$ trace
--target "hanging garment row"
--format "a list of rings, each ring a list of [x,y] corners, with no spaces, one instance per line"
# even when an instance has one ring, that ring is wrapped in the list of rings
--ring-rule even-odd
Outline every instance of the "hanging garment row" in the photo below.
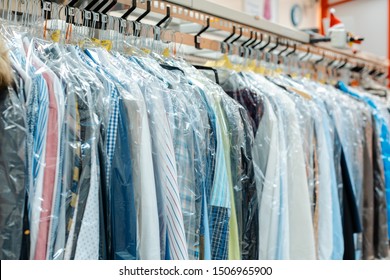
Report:
[[[336,87],[281,74],[266,76],[251,72],[240,72],[224,69],[218,70],[220,86],[182,59],[160,56],[154,53],[134,52],[130,55],[95,47],[67,45],[49,42],[25,33],[10,31],[6,34],[10,68],[4,67],[1,71],[13,73],[13,85],[2,86],[0,100],[0,181],[4,182],[0,194],[0,259],[161,259],[167,260],[284,259],[361,259],[386,258],[388,254],[390,203],[390,116],[386,101],[359,88],[351,88],[341,82]]]

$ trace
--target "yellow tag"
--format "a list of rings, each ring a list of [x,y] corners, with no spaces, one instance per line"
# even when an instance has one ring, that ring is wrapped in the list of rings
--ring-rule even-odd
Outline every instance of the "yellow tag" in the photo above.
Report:
[[[96,38],[92,38],[91,41],[97,46],[101,46],[101,41],[100,40]]]
[[[273,73],[272,69],[266,68],[264,68],[264,75],[267,76],[272,76],[273,74]]]
[[[58,43],[60,41],[61,35],[61,31],[59,30],[55,30],[51,35],[51,40],[54,42]]]
[[[112,41],[110,40],[102,40],[100,43],[100,45],[108,51],[111,51],[112,49]]]
[[[266,73],[266,68],[263,66],[259,66],[261,67],[258,67],[257,73],[263,75],[263,77]]]
[[[211,61],[207,61],[205,65],[205,66],[210,67],[216,68],[215,67],[217,66],[217,62],[215,61],[209,60]]]
[[[85,40],[80,40],[82,41],[79,41],[78,45],[80,48],[84,48],[83,47],[85,44]]]
[[[232,63],[231,63],[229,58],[227,54],[224,54],[222,58],[218,61],[216,63],[216,67],[222,68],[226,68],[232,70],[234,69],[234,67]]]
[[[312,99],[312,96],[306,92],[303,91],[299,89],[293,87],[289,87],[289,91],[290,90],[298,94],[304,98],[310,100]]]
[[[165,48],[162,53],[163,57],[167,58],[170,57],[170,52],[169,48]]]
[[[151,50],[144,48],[140,49],[147,54],[150,54],[151,52]]]
[[[304,77],[308,79],[311,79],[311,74],[309,73],[307,73]]]
[[[277,68],[274,72],[277,74],[282,74],[283,72],[284,71],[280,68]]]
[[[295,73],[293,73],[290,75],[294,78],[297,78],[298,76],[298,74],[294,72]]]
[[[255,71],[256,67],[256,60],[251,60],[246,67],[246,69],[244,70],[249,71]]]
[[[75,208],[77,204],[78,199],[77,194],[73,193],[72,194],[71,202],[70,203],[71,207]]]
[[[243,65],[235,65],[235,67],[233,69],[238,72],[242,72],[244,69]]]

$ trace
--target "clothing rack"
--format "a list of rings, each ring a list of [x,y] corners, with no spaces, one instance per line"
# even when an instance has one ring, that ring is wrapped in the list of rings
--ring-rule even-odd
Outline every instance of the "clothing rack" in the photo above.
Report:
[[[206,0],[187,1],[179,0],[173,0],[167,1],[155,0],[151,6],[151,12],[163,15],[166,13],[166,7],[169,6],[171,11],[171,17],[185,21],[205,26],[208,18],[210,21],[210,25],[208,29],[210,33],[223,32],[231,33],[234,25],[238,31],[242,27],[242,40],[249,39],[251,32],[271,36],[271,42],[276,42],[276,37],[290,43],[288,44],[291,48],[296,44],[296,51],[305,52],[310,48],[310,53],[320,57],[324,56],[329,59],[348,59],[348,61],[381,69],[382,72],[387,72],[390,64],[388,59],[361,52],[355,54],[349,49],[344,50],[333,48],[324,43],[310,44],[310,35],[304,32],[279,25],[260,18],[219,5]],[[221,42],[207,38],[201,37],[199,41],[201,49],[208,49],[214,51],[221,51]],[[195,46],[193,35],[182,33],[176,36],[178,42],[191,46]],[[146,9],[146,1],[138,1],[137,8]],[[131,5],[132,0],[119,0],[118,3]],[[206,36],[207,31],[203,34]]]
[[[99,1],[95,1],[97,6],[104,10],[110,8],[108,14],[115,17],[121,17],[127,12],[116,4],[122,4],[132,8],[131,17],[142,15],[141,19],[150,23],[157,24],[163,17],[168,18],[167,9],[169,7],[169,18],[176,24],[174,28],[175,32],[173,38],[177,44],[182,44],[194,48],[190,55],[199,58],[198,53],[220,52],[227,48],[223,41],[229,34],[239,40],[235,43],[250,42],[250,46],[257,42],[253,37],[262,38],[262,43],[260,47],[269,39],[269,48],[280,47],[290,49],[302,53],[309,53],[319,58],[323,57],[331,60],[348,61],[348,63],[355,64],[382,72],[388,76],[390,64],[389,59],[362,52],[355,53],[349,49],[336,49],[325,43],[310,44],[310,35],[304,32],[279,25],[260,18],[219,5],[206,0],[134,0],[120,0],[116,1],[106,1],[106,5]],[[60,3],[69,2],[65,4],[79,5],[94,2],[81,0],[79,1],[42,1]],[[137,7],[132,7],[135,2]]]

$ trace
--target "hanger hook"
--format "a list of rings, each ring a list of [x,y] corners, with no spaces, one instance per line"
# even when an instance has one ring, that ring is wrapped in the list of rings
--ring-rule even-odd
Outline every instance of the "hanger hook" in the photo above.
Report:
[[[270,49],[269,48],[268,53],[271,53],[279,47],[279,37],[277,37],[276,40],[276,45]]]
[[[132,6],[124,13],[126,14],[123,14],[121,18],[127,20],[127,19],[132,12],[137,8],[137,0],[132,0]]]
[[[147,0],[147,8],[145,12],[139,16],[136,20],[137,22],[141,22],[142,19],[148,15],[151,11],[151,0]]]
[[[243,28],[241,27],[240,26],[239,31],[240,29],[239,36],[229,43],[232,44],[234,43],[241,38],[243,34]]]
[[[249,47],[248,48],[255,44],[257,42],[258,38],[258,33],[257,32],[253,33],[255,34],[254,39],[253,38],[252,42],[251,42],[245,47]]]
[[[233,29],[231,34],[225,39],[224,40],[223,42],[226,43],[228,43],[228,39],[229,40],[235,35],[236,31],[236,27],[237,26],[233,25]]]
[[[207,31],[209,29],[210,25],[210,18],[207,18],[206,21],[206,26],[203,27],[197,34],[194,38],[195,42],[195,48],[200,49],[201,49],[200,46],[200,35]]]
[[[263,42],[263,33],[260,33],[260,41],[258,42],[254,45],[251,47],[254,49],[258,46]]]
[[[287,40],[286,44],[286,48],[285,48],[279,52],[278,56],[280,57],[283,53],[287,51],[289,47],[289,43]]]
[[[286,54],[286,57],[290,57],[288,56],[292,55],[296,53],[297,46],[296,42],[293,46],[293,50]]]
[[[242,47],[246,47],[244,46],[251,41],[253,37],[253,31],[250,31],[250,38],[241,44]]]
[[[266,46],[267,48],[271,42],[271,36],[268,36],[268,40],[266,44],[258,49],[261,51],[265,50]]]
[[[310,53],[311,51],[309,46],[307,49],[307,51],[304,56],[303,55],[300,59],[300,61],[304,61],[302,60],[307,57]]]

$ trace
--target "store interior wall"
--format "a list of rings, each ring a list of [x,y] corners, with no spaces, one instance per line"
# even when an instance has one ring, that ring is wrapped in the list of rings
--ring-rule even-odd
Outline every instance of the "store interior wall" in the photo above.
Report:
[[[355,34],[365,38],[365,40],[359,48],[364,51],[372,53],[380,56],[387,57],[388,53],[388,36],[389,32],[388,19],[388,0],[356,0],[354,1],[339,5],[335,7],[336,12],[336,16],[340,18],[344,23],[347,29]]]
[[[296,3],[302,7],[303,15],[302,20],[298,27],[296,27],[300,29],[305,28],[316,28],[319,24],[318,20],[319,16],[319,0],[271,0],[273,7],[277,9],[277,13],[274,16],[274,21],[279,24],[289,27],[294,28],[291,19],[291,10]],[[253,2],[257,2],[261,11],[264,4],[264,0],[210,0],[210,1],[242,12],[245,11],[246,3]],[[262,16],[261,14],[258,16]]]

